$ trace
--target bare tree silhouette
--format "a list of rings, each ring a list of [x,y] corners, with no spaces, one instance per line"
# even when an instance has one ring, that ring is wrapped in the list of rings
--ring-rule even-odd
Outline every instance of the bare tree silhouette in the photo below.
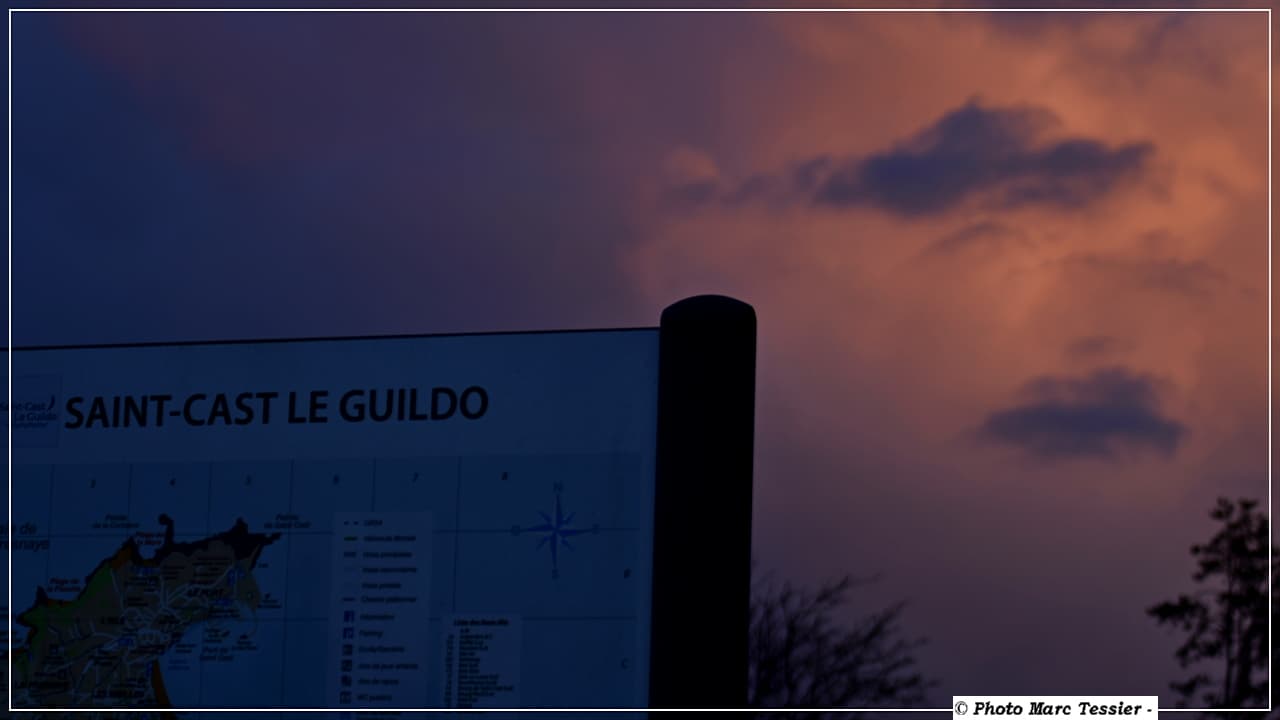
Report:
[[[1255,500],[1219,498],[1210,515],[1221,527],[1208,543],[1191,546],[1191,553],[1198,563],[1192,579],[1201,587],[1146,610],[1159,624],[1171,626],[1187,636],[1175,654],[1182,668],[1196,668],[1188,678],[1169,684],[1180,695],[1179,707],[1262,708],[1267,707],[1268,631],[1268,582],[1277,569],[1268,560],[1270,545],[1268,518],[1258,509]],[[1209,669],[1216,665],[1221,675]]]
[[[896,707],[919,704],[931,684],[917,670],[913,652],[925,641],[905,638],[900,623],[906,603],[897,603],[847,624],[840,616],[853,591],[874,581],[846,576],[820,584],[816,589],[799,588],[766,575],[753,582],[750,612],[749,677],[749,706],[781,710],[763,713],[759,717],[789,717],[800,713],[786,713],[785,708]]]

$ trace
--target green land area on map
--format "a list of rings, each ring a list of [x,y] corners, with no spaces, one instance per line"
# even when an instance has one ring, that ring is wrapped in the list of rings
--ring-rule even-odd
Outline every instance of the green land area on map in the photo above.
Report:
[[[151,557],[145,557],[132,537],[91,570],[79,595],[69,600],[51,599],[42,587],[37,589],[35,604],[15,617],[18,625],[29,630],[13,654],[14,708],[173,708],[165,688],[159,659],[193,627],[205,623],[237,619],[257,611],[262,597],[252,573],[264,549],[281,535],[252,533],[241,519],[231,529],[193,542],[174,542],[174,522],[163,514],[159,520],[165,527],[164,542]]]

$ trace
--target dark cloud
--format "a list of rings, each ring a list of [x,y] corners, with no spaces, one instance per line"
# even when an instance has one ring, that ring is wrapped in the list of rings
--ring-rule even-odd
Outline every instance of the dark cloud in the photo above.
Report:
[[[14,17],[13,120],[14,267],[57,268],[62,293],[43,291],[41,273],[15,273],[14,296],[42,298],[14,308],[13,336],[21,344],[605,326],[653,324],[658,312],[629,279],[620,257],[637,235],[621,204],[623,182],[598,160],[601,138],[581,112],[564,110],[555,59],[533,48],[517,65],[508,35],[581,57],[555,38],[579,38],[572,22],[540,34],[519,30],[533,20],[476,15],[25,13]],[[670,147],[672,138],[628,136],[628,140]]]
[[[923,254],[927,256],[950,256],[972,251],[995,253],[1014,247],[1030,247],[1030,241],[1025,232],[1006,224],[990,220],[985,220],[967,225],[940,238],[926,247]]]
[[[815,204],[836,207],[872,205],[900,215],[926,215],[944,212],[975,196],[984,194],[991,207],[1010,208],[1031,205],[1078,208],[1101,198],[1124,179],[1141,171],[1154,149],[1147,143],[1132,143],[1113,148],[1090,138],[1069,138],[1041,144],[1038,139],[1058,121],[1048,110],[1027,107],[987,109],[972,101],[942,117],[937,123],[888,151],[840,163],[818,185],[811,197]]]
[[[1151,290],[1204,299],[1229,286],[1229,279],[1219,270],[1202,260],[1183,260],[1175,258],[1134,258],[1096,254],[1078,254],[1068,256],[1060,261],[1065,271],[1092,275],[1108,281]]]
[[[723,198],[728,205],[738,205],[747,204],[764,198],[777,197],[777,192],[780,188],[781,184],[778,178],[767,174],[757,174],[750,177],[730,193]]]
[[[719,189],[719,184],[714,180],[700,180],[676,185],[667,189],[664,198],[668,206],[679,209],[699,207],[714,199]]]
[[[797,165],[792,173],[792,180],[796,189],[801,193],[809,194],[818,189],[823,180],[831,174],[835,161],[830,155],[823,155],[805,161]]]
[[[1064,353],[1069,359],[1086,360],[1114,354],[1124,349],[1127,344],[1118,338],[1108,335],[1090,335],[1077,338],[1068,344],[1064,349]]]
[[[985,108],[973,99],[915,135],[882,152],[860,157],[837,158],[826,154],[803,160],[784,173],[754,176],[735,188],[705,199],[735,205],[748,201],[769,204],[800,202],[830,208],[874,207],[902,216],[936,215],[976,199],[989,209],[1000,210],[1034,205],[1064,209],[1080,208],[1106,196],[1123,181],[1141,173],[1155,149],[1150,143],[1138,142],[1112,147],[1096,139],[1073,137],[1045,139],[1061,123],[1048,109],[1030,107]]]
[[[989,414],[982,426],[981,434],[985,439],[1019,448],[1039,459],[1054,460],[1073,458],[1115,459],[1124,451],[1149,451],[1166,456],[1172,456],[1188,432],[1183,424],[1162,414],[1159,399],[1162,382],[1148,375],[1136,374],[1121,366],[1099,370],[1082,378],[1046,376],[1032,380],[1023,387],[1021,403]]]

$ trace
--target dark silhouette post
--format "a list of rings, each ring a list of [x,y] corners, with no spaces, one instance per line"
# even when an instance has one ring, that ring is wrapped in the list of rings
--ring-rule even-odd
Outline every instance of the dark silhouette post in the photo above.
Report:
[[[747,699],[751,521],[755,383],[756,316],[746,303],[722,296],[696,296],[670,306],[662,314],[659,339],[659,381],[653,569],[653,623],[651,639],[650,707],[745,707]]]

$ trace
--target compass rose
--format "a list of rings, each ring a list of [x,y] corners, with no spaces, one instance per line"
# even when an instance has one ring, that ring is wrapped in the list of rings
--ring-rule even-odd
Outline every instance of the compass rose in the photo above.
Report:
[[[577,513],[571,512],[566,515],[563,511],[561,495],[563,487],[562,483],[556,482],[553,487],[555,496],[554,515],[538,510],[538,514],[542,519],[542,524],[524,528],[514,527],[515,532],[541,533],[540,538],[535,550],[540,549],[544,546],[549,546],[552,564],[551,578],[558,579],[558,559],[560,547],[570,550],[574,549],[573,545],[569,542],[569,538],[578,535],[598,532],[598,525],[594,525],[589,528],[573,527],[572,523]]]

